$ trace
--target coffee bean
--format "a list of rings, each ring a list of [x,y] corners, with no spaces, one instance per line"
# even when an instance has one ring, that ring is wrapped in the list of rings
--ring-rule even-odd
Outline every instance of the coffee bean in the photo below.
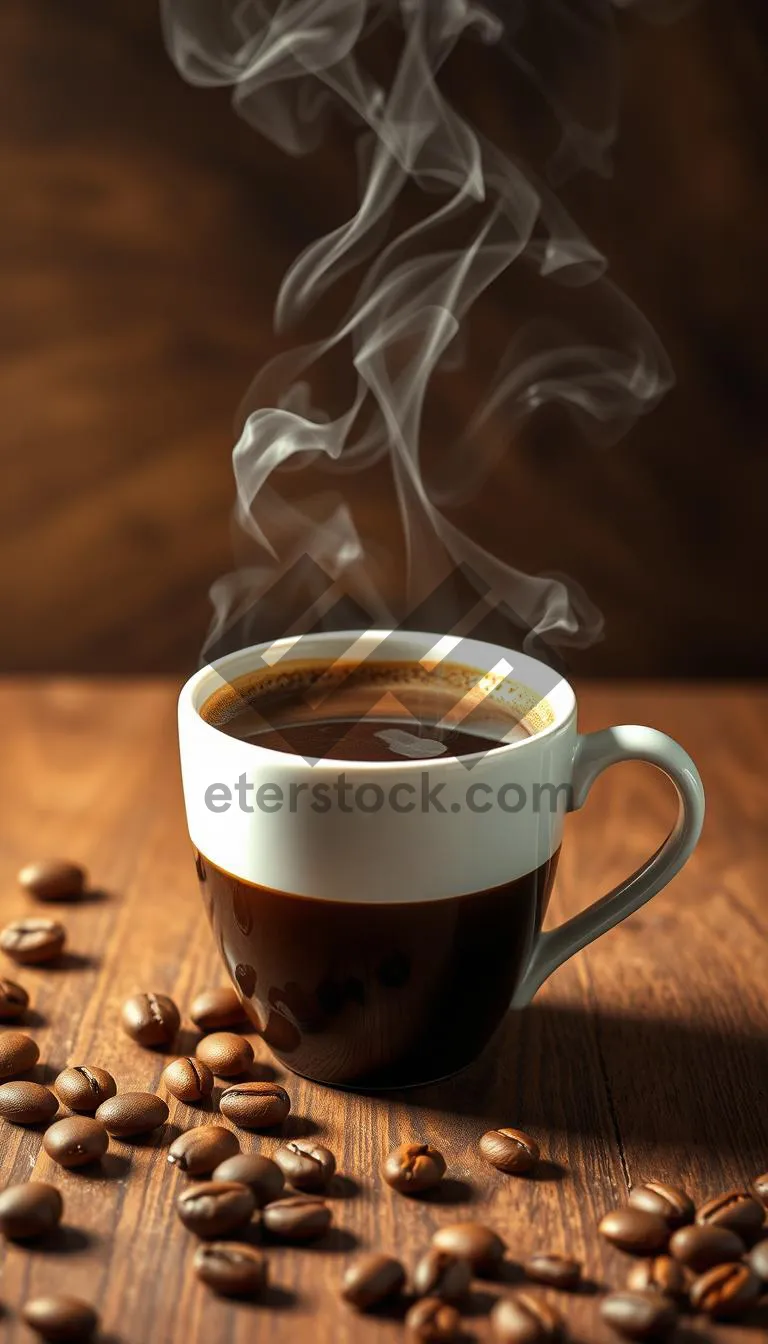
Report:
[[[27,1035],[17,1031],[10,1030],[0,1033],[0,1080],[11,1078],[31,1070],[37,1062],[39,1055],[39,1050],[35,1041]]]
[[[17,1124],[24,1125],[33,1125],[50,1121],[58,1110],[58,1101],[49,1089],[37,1083],[25,1081],[11,1081],[0,1085],[0,1116]]]
[[[0,1192],[0,1233],[8,1239],[22,1241],[51,1232],[60,1222],[63,1211],[63,1202],[59,1190],[50,1184],[34,1181],[7,1187]]]
[[[239,1141],[230,1129],[216,1125],[204,1125],[179,1135],[170,1146],[167,1158],[168,1163],[190,1176],[208,1175],[222,1162],[240,1151]]]
[[[716,1319],[735,1319],[743,1315],[756,1303],[762,1292],[762,1285],[759,1277],[747,1264],[725,1263],[713,1267],[695,1280],[690,1289],[690,1301],[694,1310],[702,1311]]]
[[[214,1080],[213,1074],[206,1064],[192,1057],[183,1057],[175,1060],[166,1066],[161,1076],[161,1080],[172,1095],[181,1101],[190,1104],[211,1096],[213,1090]]]
[[[108,1099],[99,1106],[96,1112],[96,1119],[103,1124],[108,1133],[119,1138],[126,1138],[147,1133],[159,1127],[167,1121],[169,1113],[167,1105],[164,1100],[150,1092],[124,1092]]]
[[[212,1173],[212,1178],[216,1181],[233,1181],[248,1185],[253,1194],[258,1208],[278,1199],[284,1190],[284,1175],[275,1162],[262,1155],[250,1153],[238,1153],[219,1164]]]
[[[751,1250],[747,1256],[746,1259],[751,1268],[763,1282],[768,1287],[768,1238],[758,1242]]]
[[[454,1307],[438,1298],[424,1298],[412,1305],[406,1315],[405,1324],[409,1338],[415,1341],[458,1341],[461,1337],[461,1318]]]
[[[433,1247],[420,1258],[413,1272],[412,1280],[415,1293],[420,1297],[434,1297],[453,1304],[463,1300],[468,1292],[471,1283],[472,1271],[469,1262],[449,1252]]]
[[[768,1171],[755,1178],[752,1184],[753,1190],[757,1197],[766,1209],[768,1209]]]
[[[221,1295],[240,1298],[256,1298],[264,1292],[268,1283],[268,1262],[263,1253],[250,1245],[231,1242],[214,1242],[199,1246],[194,1257],[194,1268],[198,1278],[208,1286]]]
[[[693,1221],[695,1210],[694,1202],[683,1189],[656,1181],[649,1181],[644,1184],[633,1188],[628,1197],[628,1205],[663,1217],[671,1229]]]
[[[69,1066],[59,1074],[54,1083],[54,1088],[61,1101],[72,1110],[78,1112],[93,1112],[106,1100],[115,1095],[117,1088],[114,1078],[106,1070],[93,1066]]]
[[[545,1285],[566,1290],[572,1289],[578,1285],[581,1279],[581,1266],[577,1261],[555,1253],[536,1253],[528,1258],[522,1265],[523,1271],[527,1279]]]
[[[604,1298],[600,1307],[600,1315],[612,1328],[625,1337],[634,1340],[656,1339],[665,1336],[675,1327],[677,1316],[675,1307],[668,1297],[651,1291],[625,1291],[612,1292]]]
[[[17,1021],[23,1017],[29,1005],[29,995],[23,987],[6,978],[0,978],[0,1021]]]
[[[505,1249],[504,1242],[493,1230],[479,1223],[473,1222],[462,1222],[443,1226],[432,1236],[432,1246],[439,1250],[448,1252],[459,1258],[467,1260],[477,1273],[489,1275],[495,1272],[503,1260]]]
[[[676,1300],[684,1300],[687,1296],[691,1280],[690,1272],[680,1263],[668,1255],[661,1255],[639,1262],[633,1265],[627,1277],[627,1288],[634,1291],[654,1291]]]
[[[252,1047],[248,1041],[235,1033],[227,1032],[217,1032],[203,1038],[196,1047],[196,1056],[211,1069],[215,1075],[224,1078],[235,1077],[246,1072],[253,1065],[254,1055]]]
[[[410,1143],[401,1145],[388,1154],[384,1162],[382,1172],[385,1181],[398,1192],[404,1194],[415,1194],[424,1192],[438,1185],[446,1170],[446,1163],[441,1153],[427,1144]]]
[[[106,1130],[99,1120],[84,1116],[70,1116],[55,1122],[45,1133],[43,1140],[43,1147],[50,1157],[61,1166],[65,1168],[76,1168],[97,1160],[107,1151],[109,1139]]]
[[[559,1314],[542,1299],[526,1292],[517,1292],[498,1301],[490,1314],[493,1336],[504,1344],[546,1344],[562,1339],[562,1320]]]
[[[30,1300],[23,1306],[21,1314],[26,1324],[46,1341],[83,1341],[92,1339],[98,1324],[98,1317],[94,1307],[80,1299],[64,1294],[56,1294]]]
[[[669,1235],[668,1223],[658,1214],[651,1213],[636,1207],[624,1207],[612,1211],[605,1215],[601,1221],[598,1230],[605,1239],[618,1248],[631,1254],[650,1255],[665,1248]]]
[[[249,1022],[247,1015],[235,990],[229,986],[203,991],[194,997],[190,1010],[190,1017],[197,1027],[203,1032],[213,1032]]]
[[[219,1103],[222,1114],[241,1127],[252,1129],[266,1129],[281,1123],[289,1113],[291,1105],[289,1095],[283,1087],[276,1083],[260,1082],[247,1082],[228,1087],[222,1092]]]
[[[79,897],[83,892],[87,876],[85,870],[79,865],[67,860],[55,859],[47,859],[27,864],[18,873],[18,884],[37,899],[53,901]]]
[[[184,1190],[177,1198],[176,1207],[179,1218],[187,1228],[201,1238],[207,1239],[223,1236],[242,1227],[250,1221],[255,1208],[254,1196],[249,1188],[240,1182],[200,1182]]]
[[[486,1132],[480,1140],[479,1147],[482,1155],[490,1165],[507,1174],[522,1174],[533,1168],[540,1158],[539,1146],[533,1138],[522,1131],[512,1128],[501,1128]]]
[[[282,1198],[269,1204],[263,1210],[262,1218],[265,1229],[278,1239],[293,1242],[303,1242],[315,1239],[323,1235],[329,1229],[332,1219],[331,1209],[319,1196],[298,1195]]]
[[[405,1272],[401,1263],[392,1257],[377,1253],[371,1253],[359,1257],[349,1266],[342,1280],[341,1297],[360,1311],[365,1311],[387,1299],[396,1296],[405,1286]]]
[[[165,1046],[173,1041],[179,1029],[180,1023],[179,1011],[172,999],[166,995],[148,992],[134,995],[124,1002],[121,1011],[121,1019],[124,1030],[134,1040],[141,1045],[147,1047]]]
[[[19,964],[28,965],[44,964],[58,958],[63,950],[66,940],[66,931],[60,923],[49,919],[37,918],[27,918],[9,923],[0,933],[0,949]]]
[[[274,1160],[294,1189],[304,1192],[318,1193],[326,1189],[336,1170],[336,1161],[333,1153],[325,1147],[309,1140],[289,1142],[276,1150]]]
[[[734,1232],[746,1241],[750,1241],[760,1233],[765,1220],[765,1210],[762,1204],[744,1189],[734,1189],[710,1200],[699,1208],[696,1215],[696,1224],[723,1227]]]
[[[713,1225],[695,1225],[680,1228],[672,1235],[669,1245],[670,1252],[675,1259],[699,1275],[717,1264],[734,1261],[741,1258],[745,1252],[744,1242],[729,1229]]]

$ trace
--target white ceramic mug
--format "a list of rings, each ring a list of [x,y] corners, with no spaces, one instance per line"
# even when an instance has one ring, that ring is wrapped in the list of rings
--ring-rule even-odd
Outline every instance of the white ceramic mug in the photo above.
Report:
[[[187,817],[208,913],[228,969],[255,1024],[288,1067],[321,1081],[344,1085],[390,1086],[428,1081],[467,1065],[487,1043],[509,1007],[523,1007],[557,966],[645,903],[668,883],[690,855],[701,832],[705,797],[695,764],[675,741],[653,728],[627,725],[580,736],[576,727],[576,697],[569,683],[540,661],[493,645],[408,631],[316,634],[301,639],[300,656],[326,667],[336,659],[376,660],[458,665],[536,730],[470,758],[314,762],[229,735],[200,716],[211,695],[261,667],[289,669],[300,651],[291,639],[240,651],[196,673],[182,689],[179,702],[180,751]],[[544,933],[541,928],[568,811],[580,809],[595,778],[608,766],[629,759],[650,761],[670,777],[680,798],[677,822],[665,842],[638,871],[563,925]]]

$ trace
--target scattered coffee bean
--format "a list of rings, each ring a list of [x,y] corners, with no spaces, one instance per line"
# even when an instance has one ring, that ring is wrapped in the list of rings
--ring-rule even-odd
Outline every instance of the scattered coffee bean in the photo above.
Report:
[[[532,1169],[538,1161],[540,1156],[539,1146],[533,1138],[522,1131],[512,1128],[502,1128],[486,1132],[479,1141],[480,1152],[487,1162],[499,1170],[507,1174],[523,1174]]]
[[[504,1344],[546,1344],[562,1339],[562,1320],[558,1312],[542,1299],[526,1292],[517,1292],[498,1301],[490,1314],[494,1337]]]
[[[765,1210],[762,1204],[746,1190],[734,1189],[709,1200],[698,1209],[696,1216],[696,1224],[728,1228],[746,1241],[750,1241],[760,1233],[765,1220]]]
[[[67,860],[55,859],[46,859],[25,865],[18,873],[19,885],[37,899],[53,901],[79,897],[83,894],[87,876],[85,870],[79,865]]]
[[[21,1314],[26,1324],[46,1341],[83,1341],[92,1339],[97,1327],[98,1317],[94,1307],[80,1299],[64,1294],[56,1294],[29,1300],[23,1306]]]
[[[11,1078],[29,1071],[37,1063],[39,1056],[39,1050],[35,1041],[27,1035],[17,1031],[10,1030],[0,1033],[0,1080]]]
[[[410,1307],[404,1319],[409,1338],[415,1341],[457,1341],[461,1336],[461,1318],[454,1307],[438,1298],[423,1298]]]
[[[747,1262],[753,1270],[763,1282],[768,1287],[768,1239],[764,1239],[757,1243],[751,1250],[746,1258]]]
[[[170,1093],[179,1100],[188,1104],[195,1103],[211,1096],[214,1083],[213,1073],[203,1062],[191,1057],[178,1058],[167,1065],[162,1074],[161,1079]]]
[[[476,1272],[487,1275],[493,1274],[501,1264],[505,1251],[504,1242],[493,1230],[479,1223],[473,1222],[461,1222],[443,1226],[432,1236],[432,1246],[439,1250],[448,1252],[460,1258],[467,1260]]]
[[[403,1194],[419,1194],[431,1189],[438,1185],[446,1170],[446,1163],[441,1153],[427,1144],[410,1143],[401,1145],[388,1154],[381,1169],[385,1180],[393,1189]]]
[[[762,1292],[762,1285],[759,1277],[747,1264],[725,1263],[713,1267],[695,1280],[690,1289],[690,1301],[694,1310],[702,1311],[716,1319],[735,1319],[743,1315],[756,1303]]]
[[[190,1017],[197,1027],[203,1032],[214,1032],[233,1026],[247,1023],[248,1019],[239,997],[232,987],[222,987],[203,991],[195,996],[190,1009]]]
[[[217,1032],[203,1038],[196,1047],[196,1056],[211,1069],[215,1075],[224,1078],[235,1077],[246,1072],[253,1065],[254,1055],[251,1044],[244,1038],[232,1032]]]
[[[263,1211],[262,1218],[265,1229],[278,1239],[293,1242],[303,1242],[315,1239],[323,1235],[329,1229],[332,1219],[331,1209],[319,1196],[298,1195],[280,1199],[267,1205]]]
[[[6,978],[0,978],[0,1021],[18,1021],[24,1016],[29,1004],[29,995],[23,987]]]
[[[221,1095],[219,1103],[221,1112],[234,1123],[244,1128],[255,1129],[263,1129],[270,1128],[282,1122],[289,1113],[291,1105],[289,1096],[285,1089],[278,1084],[269,1082],[247,1082],[227,1087]],[[212,1036],[206,1040],[214,1040]]]
[[[680,1228],[672,1235],[669,1245],[670,1252],[675,1259],[696,1273],[701,1274],[715,1265],[740,1259],[745,1253],[744,1242],[730,1229],[712,1225],[694,1225]]]
[[[658,1214],[651,1213],[636,1207],[625,1207],[611,1211],[602,1218],[598,1229],[600,1234],[614,1246],[628,1253],[640,1255],[650,1255],[665,1248],[669,1237],[669,1228],[665,1219]]]
[[[164,1124],[168,1119],[169,1111],[165,1101],[153,1093],[145,1092],[124,1092],[108,1099],[99,1106],[96,1112],[96,1119],[104,1126],[108,1133],[118,1138],[126,1138],[147,1133]]]
[[[63,950],[66,940],[66,932],[63,926],[56,921],[40,918],[27,918],[9,923],[0,933],[0,949],[19,964],[26,965],[44,964],[58,958]]]
[[[50,1121],[58,1110],[58,1101],[49,1089],[37,1083],[25,1081],[11,1081],[0,1085],[0,1116],[19,1125],[33,1125]]]
[[[768,1209],[768,1171],[755,1178],[752,1184],[753,1190],[757,1197],[766,1209]]]
[[[250,1153],[238,1153],[219,1164],[212,1173],[212,1178],[216,1181],[238,1182],[249,1186],[254,1196],[258,1208],[278,1199],[282,1194],[284,1187],[284,1175],[275,1162],[262,1155]]]
[[[197,1183],[184,1190],[177,1198],[176,1207],[179,1218],[187,1228],[201,1238],[207,1239],[222,1236],[241,1228],[250,1221],[255,1208],[254,1196],[248,1186],[235,1182],[211,1182]]]
[[[63,1202],[59,1190],[50,1184],[34,1181],[8,1187],[0,1192],[0,1233],[8,1239],[22,1241],[43,1235],[53,1230],[60,1222],[63,1211]]]
[[[572,1289],[578,1285],[581,1279],[581,1266],[577,1261],[555,1253],[536,1253],[529,1257],[522,1266],[525,1277],[531,1281],[552,1287],[567,1290]]]
[[[676,1309],[669,1298],[651,1291],[633,1291],[625,1290],[611,1293],[604,1298],[600,1307],[600,1315],[612,1328],[625,1337],[634,1340],[656,1339],[666,1335],[675,1327],[677,1316]]]
[[[628,1197],[629,1205],[660,1216],[665,1219],[669,1227],[673,1229],[693,1221],[695,1212],[694,1202],[683,1189],[657,1181],[649,1181],[644,1184],[633,1188]]]
[[[180,1134],[173,1142],[168,1151],[167,1162],[190,1176],[208,1175],[222,1162],[240,1151],[239,1141],[236,1136],[230,1129],[216,1125],[204,1125]]]
[[[469,1291],[472,1277],[472,1269],[469,1262],[449,1252],[432,1247],[420,1259],[416,1265],[412,1277],[414,1292],[420,1297],[431,1297],[455,1304],[461,1302]]]
[[[230,1297],[253,1298],[260,1296],[266,1289],[268,1282],[268,1262],[263,1253],[251,1245],[231,1242],[215,1242],[199,1246],[194,1257],[194,1268],[198,1278],[219,1294]]]
[[[106,1130],[99,1120],[84,1116],[70,1116],[55,1122],[45,1133],[43,1140],[43,1147],[50,1157],[61,1166],[65,1168],[75,1168],[100,1159],[107,1150],[109,1141]]]
[[[325,1147],[308,1140],[297,1140],[278,1148],[274,1155],[274,1160],[280,1168],[286,1180],[298,1191],[310,1193],[319,1193],[326,1189],[336,1170],[336,1161],[333,1153]]]
[[[130,1037],[142,1046],[153,1047],[169,1045],[174,1039],[179,1029],[180,1023],[179,1011],[172,999],[166,995],[149,992],[136,994],[125,1001],[122,1006],[121,1017],[123,1028]]]
[[[691,1280],[690,1272],[681,1264],[670,1256],[661,1255],[633,1264],[627,1277],[627,1288],[634,1291],[655,1291],[675,1300],[686,1300]]]
[[[402,1265],[398,1260],[383,1254],[371,1253],[359,1257],[349,1266],[343,1278],[341,1290],[341,1297],[360,1311],[365,1311],[389,1298],[396,1296],[404,1288],[406,1276]]]
[[[117,1088],[114,1077],[102,1068],[81,1065],[68,1067],[59,1074],[54,1083],[54,1088],[61,1101],[72,1110],[78,1112],[93,1112],[106,1100],[115,1095]]]

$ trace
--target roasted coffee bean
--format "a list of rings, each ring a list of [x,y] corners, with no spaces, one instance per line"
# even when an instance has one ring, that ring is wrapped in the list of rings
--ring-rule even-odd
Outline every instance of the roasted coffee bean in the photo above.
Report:
[[[250,1245],[231,1242],[214,1242],[199,1246],[194,1257],[194,1268],[198,1278],[217,1293],[228,1297],[253,1298],[260,1296],[268,1286],[268,1262],[263,1253]]]
[[[63,1211],[63,1202],[59,1190],[50,1184],[34,1181],[8,1187],[0,1192],[0,1233],[8,1239],[21,1241],[34,1238],[52,1231],[60,1222]]]
[[[190,1010],[190,1017],[197,1027],[203,1032],[214,1032],[233,1026],[247,1023],[248,1019],[239,997],[232,987],[222,987],[203,991],[194,997]]]
[[[432,1236],[432,1246],[438,1250],[445,1251],[468,1261],[475,1271],[481,1274],[491,1274],[497,1270],[503,1259],[505,1250],[504,1242],[493,1230],[479,1223],[467,1221],[443,1226]]]
[[[63,926],[56,921],[42,918],[28,918],[9,923],[0,933],[0,949],[19,964],[28,965],[44,964],[58,958],[63,950],[66,940],[66,932]]]
[[[180,1134],[172,1143],[168,1151],[167,1162],[190,1176],[208,1175],[222,1162],[240,1151],[239,1141],[231,1130],[219,1125],[204,1125]]]
[[[255,1208],[254,1196],[249,1188],[240,1182],[200,1182],[187,1188],[177,1198],[176,1207],[179,1218],[187,1228],[201,1238],[207,1239],[223,1236],[244,1226],[250,1221]]]
[[[562,1339],[562,1320],[558,1312],[542,1299],[526,1292],[517,1292],[498,1301],[490,1314],[493,1336],[504,1344],[546,1344]]]
[[[761,1278],[746,1264],[736,1263],[723,1263],[712,1268],[696,1279],[690,1288],[690,1301],[694,1310],[702,1311],[716,1319],[735,1319],[743,1315],[756,1303],[762,1292]]]
[[[319,1193],[326,1189],[336,1170],[336,1161],[333,1153],[325,1147],[308,1140],[299,1140],[288,1143],[277,1149],[274,1155],[274,1160],[294,1189],[310,1193]]]
[[[746,1190],[734,1189],[710,1200],[699,1208],[696,1215],[696,1224],[728,1228],[746,1241],[750,1241],[760,1233],[765,1220],[765,1210],[762,1204]]]
[[[487,1162],[499,1170],[507,1174],[522,1174],[532,1169],[538,1161],[540,1156],[539,1146],[533,1138],[522,1131],[512,1128],[502,1128],[486,1132],[479,1141],[480,1152]]]
[[[17,1031],[10,1030],[0,1033],[0,1080],[11,1078],[29,1071],[37,1063],[39,1056],[39,1050],[35,1041],[27,1035]]]
[[[525,1277],[531,1281],[552,1287],[568,1290],[577,1286],[581,1279],[581,1266],[577,1261],[555,1253],[536,1253],[528,1258],[522,1266]]]
[[[211,1096],[215,1079],[210,1069],[201,1061],[191,1057],[181,1057],[168,1064],[162,1073],[161,1080],[169,1092],[179,1100],[188,1104],[197,1102]]]
[[[624,1290],[608,1294],[601,1303],[600,1314],[605,1322],[620,1334],[632,1340],[654,1339],[666,1336],[674,1328],[677,1318],[676,1310],[669,1297],[650,1291],[634,1291]]]
[[[6,978],[0,978],[0,1021],[17,1021],[24,1017],[29,1004],[29,995],[23,987]]]
[[[469,1290],[472,1276],[472,1268],[468,1261],[446,1251],[433,1247],[421,1257],[414,1270],[412,1278],[414,1291],[419,1297],[434,1297],[453,1304],[463,1300]]]
[[[253,1065],[254,1055],[252,1046],[246,1039],[232,1032],[216,1032],[203,1038],[196,1047],[196,1056],[211,1069],[215,1075],[224,1078],[235,1077],[246,1072]]]
[[[753,1190],[757,1197],[766,1209],[768,1209],[768,1171],[755,1178],[752,1184]]]
[[[319,1196],[297,1195],[280,1199],[267,1205],[263,1211],[262,1218],[265,1229],[278,1239],[291,1242],[303,1242],[316,1239],[324,1234],[330,1226],[332,1219],[331,1209]]]
[[[598,1229],[602,1236],[613,1245],[626,1252],[639,1255],[650,1255],[665,1248],[669,1237],[669,1226],[663,1217],[636,1207],[624,1207],[612,1211],[605,1215],[601,1221]]]
[[[632,1266],[627,1277],[627,1288],[634,1291],[654,1291],[676,1300],[684,1300],[687,1296],[689,1287],[692,1280],[690,1273],[684,1266],[670,1256],[662,1255],[638,1262]]]
[[[747,1262],[753,1270],[763,1282],[768,1287],[768,1239],[764,1239],[757,1243],[751,1250],[746,1258]]]
[[[58,1110],[58,1101],[49,1089],[37,1083],[25,1081],[11,1081],[0,1085],[0,1116],[17,1124],[32,1125],[50,1121]]]
[[[453,1306],[438,1298],[427,1297],[420,1300],[410,1307],[404,1320],[409,1339],[416,1341],[458,1341],[461,1337],[461,1318]]]
[[[98,1323],[97,1313],[91,1305],[75,1297],[63,1293],[28,1300],[22,1308],[21,1314],[26,1324],[46,1341],[89,1341],[95,1333]]]
[[[715,1265],[740,1259],[745,1254],[745,1246],[741,1239],[729,1229],[712,1225],[693,1225],[678,1229],[671,1237],[668,1249],[675,1259],[697,1274],[701,1274]]]
[[[433,1188],[438,1185],[446,1170],[446,1163],[441,1153],[427,1144],[410,1143],[401,1145],[388,1154],[383,1164],[382,1173],[385,1180],[393,1189],[403,1194],[418,1194]]]
[[[250,1153],[238,1153],[219,1164],[212,1173],[212,1178],[217,1181],[232,1181],[246,1184],[252,1191],[258,1208],[278,1199],[282,1194],[284,1187],[284,1175],[275,1162],[262,1155]]]
[[[54,1083],[54,1089],[63,1103],[75,1112],[93,1112],[106,1100],[114,1096],[117,1090],[116,1081],[106,1070],[93,1066],[69,1066],[59,1074]]]
[[[18,873],[18,884],[37,899],[50,901],[63,900],[81,896],[84,890],[87,876],[85,870],[79,865],[67,860],[57,859],[45,859],[25,865]]]
[[[145,1092],[124,1092],[108,1099],[99,1106],[96,1113],[96,1119],[101,1122],[109,1134],[119,1138],[126,1138],[147,1133],[164,1124],[168,1119],[169,1111],[165,1101],[153,1093]]]
[[[121,1011],[121,1019],[124,1030],[134,1040],[144,1047],[153,1047],[169,1045],[174,1039],[179,1029],[180,1023],[179,1011],[172,999],[166,995],[148,992],[134,995],[124,1002]]]
[[[84,1116],[70,1116],[56,1122],[45,1132],[43,1139],[43,1147],[50,1157],[61,1166],[65,1168],[75,1168],[100,1159],[107,1150],[109,1141],[106,1129],[99,1120]]]
[[[365,1311],[389,1298],[396,1296],[404,1288],[406,1276],[402,1265],[398,1260],[383,1254],[371,1253],[359,1257],[349,1266],[342,1280],[341,1297],[360,1311]]]
[[[693,1221],[695,1212],[694,1202],[683,1189],[656,1181],[649,1181],[644,1184],[633,1188],[628,1197],[629,1205],[660,1216],[665,1219],[669,1227],[673,1229]]]
[[[263,1129],[270,1128],[282,1122],[289,1113],[291,1105],[289,1096],[285,1089],[278,1084],[269,1082],[246,1082],[227,1087],[221,1095],[219,1103],[222,1114],[241,1127],[252,1129]]]

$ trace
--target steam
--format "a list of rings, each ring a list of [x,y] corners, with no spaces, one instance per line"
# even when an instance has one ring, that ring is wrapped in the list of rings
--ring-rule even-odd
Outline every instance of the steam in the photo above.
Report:
[[[242,431],[233,453],[237,527],[257,559],[213,584],[214,615],[206,652],[326,625],[392,625],[441,592],[443,600],[431,627],[464,634],[483,610],[495,608],[525,631],[525,644],[586,645],[599,637],[603,619],[576,584],[562,577],[524,575],[458,527],[449,512],[479,491],[528,418],[547,405],[557,405],[610,443],[656,403],[672,381],[668,361],[651,328],[629,300],[604,278],[605,262],[544,182],[482,135],[445,99],[437,78],[457,43],[465,38],[504,46],[518,81],[548,103],[561,128],[561,144],[548,165],[548,180],[561,180],[580,166],[607,173],[615,119],[615,87],[603,75],[613,67],[611,0],[491,0],[182,0],[161,0],[168,51],[181,74],[195,86],[230,86],[239,115],[291,155],[303,155],[319,144],[328,114],[340,106],[359,124],[359,198],[354,216],[304,250],[281,282],[275,324],[282,333],[295,325],[347,272],[368,265],[349,309],[329,336],[278,355],[256,376],[244,400]],[[485,290],[515,263],[551,284],[579,291],[566,319],[521,321],[502,354],[481,405],[429,473],[423,464],[422,427],[428,386],[435,372],[459,367],[462,359],[462,324]],[[370,543],[361,535],[343,491],[298,502],[277,489],[277,474],[288,468],[339,475],[369,469],[385,459],[391,469],[402,525],[408,588],[392,603]],[[313,402],[311,370],[334,352],[349,359],[355,382],[347,407],[337,416]],[[403,35],[395,70],[386,87],[374,76],[363,55],[396,24]],[[394,210],[409,182],[421,188],[428,210],[414,223],[394,232]],[[445,597],[457,570],[477,596],[471,611]],[[583,69],[589,59],[588,102],[555,67]]]

